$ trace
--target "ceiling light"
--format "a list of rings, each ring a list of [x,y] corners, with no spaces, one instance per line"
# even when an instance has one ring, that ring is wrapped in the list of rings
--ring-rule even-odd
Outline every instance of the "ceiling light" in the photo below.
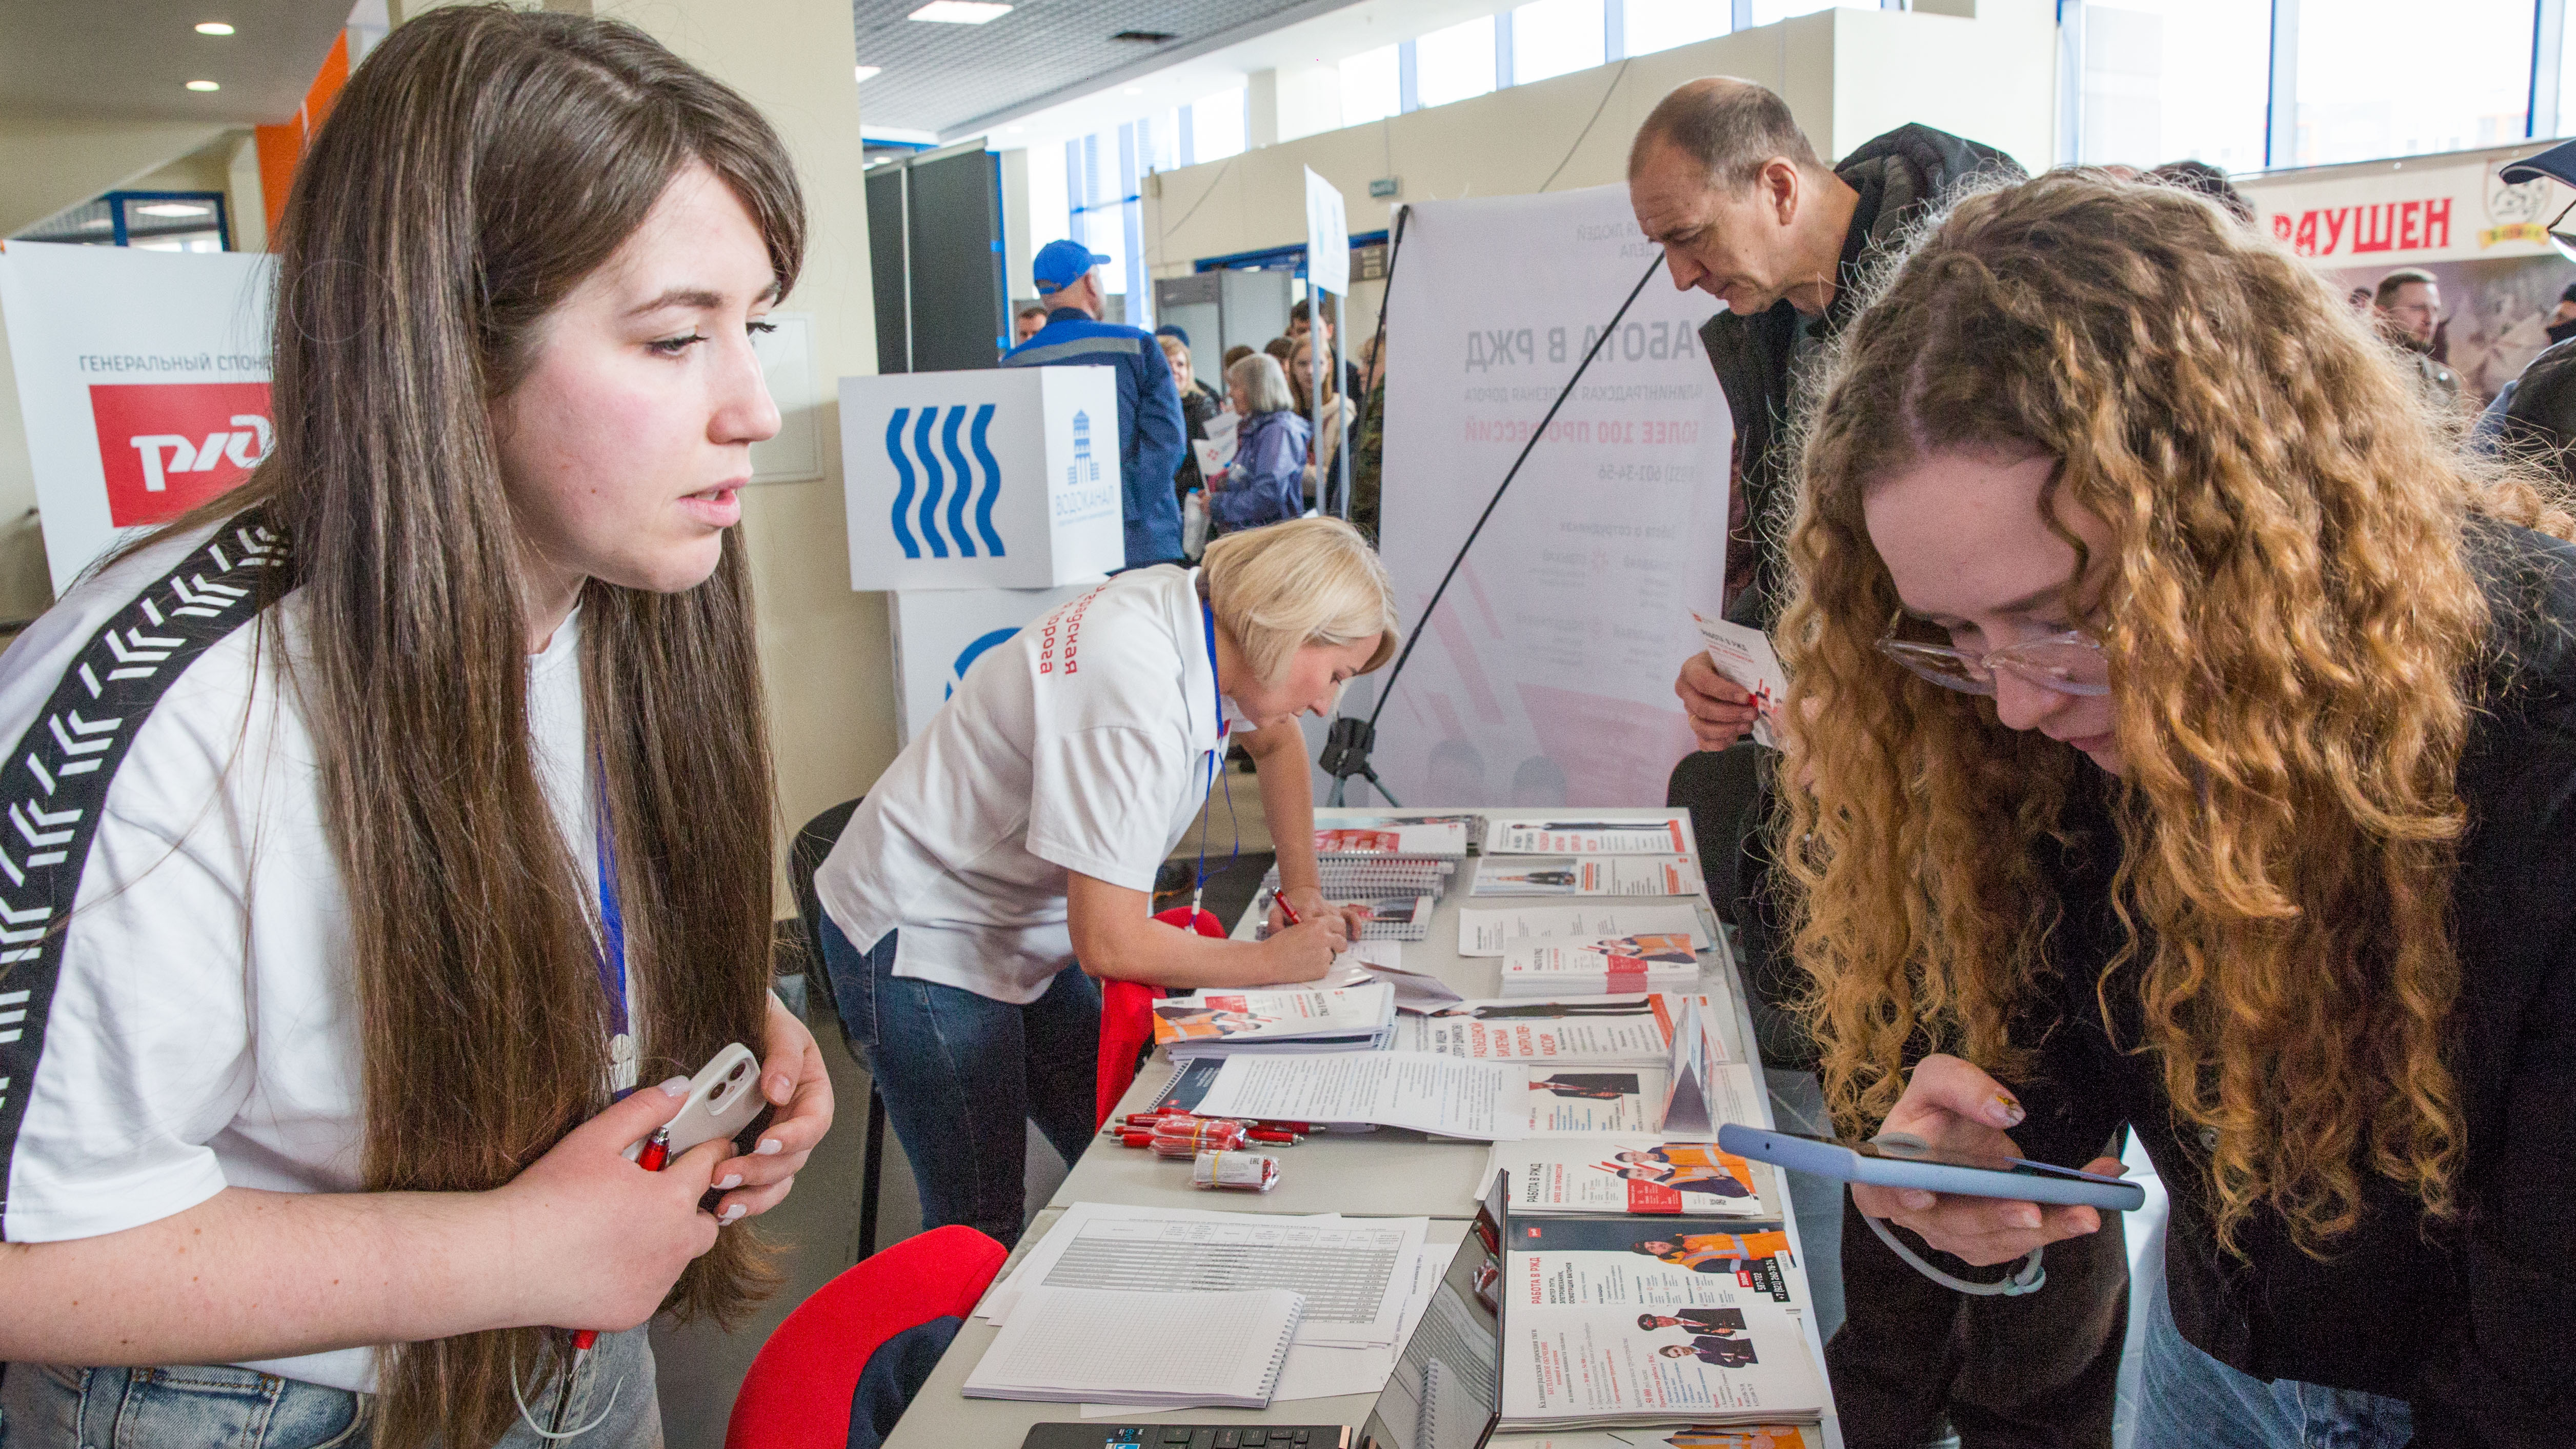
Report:
[[[1013,6],[993,0],[932,0],[909,14],[911,20],[966,24],[983,24],[1009,12]]]
[[[191,80],[186,83],[186,89],[197,92],[213,92],[220,89],[219,83],[211,80]]]
[[[882,74],[882,67],[863,65],[857,65],[855,69],[855,79],[859,82],[864,82],[877,75]]]
[[[143,215],[168,218],[198,217],[212,214],[212,207],[204,205],[174,202],[157,202],[136,206],[136,211]]]
[[[230,36],[236,33],[235,28],[232,24],[219,21],[207,21],[196,24],[194,28],[198,34],[210,36]]]

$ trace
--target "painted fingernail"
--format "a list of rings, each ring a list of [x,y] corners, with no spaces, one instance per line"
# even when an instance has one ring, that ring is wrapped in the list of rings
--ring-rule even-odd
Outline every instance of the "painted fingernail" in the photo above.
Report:
[[[739,1203],[727,1208],[719,1218],[719,1226],[729,1226],[742,1218],[748,1209]]]
[[[739,1186],[744,1181],[740,1173],[728,1175],[713,1185],[716,1191],[727,1191]]]
[[[1999,1125],[2008,1127],[2020,1123],[2026,1116],[2024,1109],[2010,1094],[1999,1091],[1993,1095],[1990,1114]]]
[[[1928,1208],[1933,1205],[1934,1197],[1930,1192],[1909,1189],[1901,1194],[1900,1201],[1908,1210],[1920,1210]]]
[[[783,1151],[783,1145],[778,1139],[770,1138],[765,1138],[757,1145],[754,1155],[761,1155],[766,1156],[777,1155]]]
[[[660,1090],[670,1097],[680,1098],[686,1095],[691,1079],[685,1076],[673,1076],[660,1084]]]
[[[2037,1228],[2041,1225],[2042,1215],[2036,1207],[2022,1207],[2011,1210],[2008,1217],[2012,1226],[2025,1229]]]
[[[785,1102],[792,1094],[793,1081],[783,1073],[768,1078],[768,1092],[774,1102]]]

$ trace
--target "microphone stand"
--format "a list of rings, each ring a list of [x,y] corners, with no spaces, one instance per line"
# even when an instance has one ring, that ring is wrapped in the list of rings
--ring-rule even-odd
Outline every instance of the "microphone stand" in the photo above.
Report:
[[[1345,804],[1348,782],[1354,777],[1365,779],[1391,806],[1402,806],[1384,787],[1370,763],[1377,721],[1413,652],[1427,632],[1429,622],[1472,545],[1571,392],[1664,261],[1661,248],[1585,354],[1498,485],[1454,555],[1378,693],[1367,719],[1341,715],[1332,721],[1318,761],[1319,767],[1334,778],[1327,804],[1337,806]],[[1389,299],[1391,303],[1392,262],[1390,258]]]

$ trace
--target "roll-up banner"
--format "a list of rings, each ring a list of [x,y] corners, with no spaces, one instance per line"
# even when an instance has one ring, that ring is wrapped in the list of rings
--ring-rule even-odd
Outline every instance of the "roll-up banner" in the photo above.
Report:
[[[274,267],[266,255],[169,253],[138,249],[12,242],[0,254],[0,321],[5,319],[53,586],[58,594],[128,532],[175,517],[241,482],[273,445],[268,334]]]
[[[1407,805],[1660,804],[1673,764],[1694,746],[1671,686],[1685,658],[1701,648],[1691,614],[1721,611],[1732,433],[1728,410],[1695,331],[1719,304],[1654,277],[1537,446],[1428,622],[1420,612],[1486,501],[1601,328],[1658,253],[1633,222],[1624,187],[1614,185],[1560,194],[1414,203],[1391,298],[1382,545],[1406,626],[1426,633],[1381,716],[1373,763]],[[1362,686],[1346,708],[1365,709]]]

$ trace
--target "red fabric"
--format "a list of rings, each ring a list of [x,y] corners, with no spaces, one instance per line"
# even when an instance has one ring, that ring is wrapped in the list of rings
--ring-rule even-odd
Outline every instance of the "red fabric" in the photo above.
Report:
[[[1095,1131],[1106,1125],[1134,1078],[1137,1064],[1153,1044],[1152,1003],[1164,994],[1161,988],[1128,981],[1102,981],[1103,999],[1097,1074]],[[1154,919],[1180,929],[1194,929],[1202,936],[1224,938],[1228,933],[1214,913],[1178,905],[1155,915]]]
[[[725,1449],[846,1449],[852,1396],[868,1359],[887,1339],[938,1317],[969,1315],[1008,1255],[1003,1245],[969,1227],[953,1225],[926,1232],[886,1248],[837,1276],[792,1312],[769,1337],[745,1377],[730,1416]]]

